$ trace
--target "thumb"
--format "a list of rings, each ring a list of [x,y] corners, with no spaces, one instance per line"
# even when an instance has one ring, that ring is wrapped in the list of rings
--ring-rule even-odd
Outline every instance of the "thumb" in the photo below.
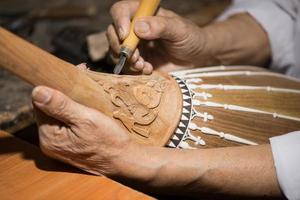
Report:
[[[43,112],[47,115],[65,123],[68,124],[78,121],[77,119],[81,117],[82,118],[83,113],[81,112],[82,110],[81,105],[75,102],[68,97],[62,93],[56,90],[47,87],[41,86],[39,86],[33,89],[32,96],[33,104]]]
[[[134,30],[137,36],[143,39],[150,40],[159,39],[163,39],[167,40],[176,41],[180,38],[181,38],[180,31],[178,25],[181,25],[180,24],[176,22],[180,21],[175,19],[161,16],[149,16],[151,17],[146,17],[138,19],[135,23],[134,26]]]

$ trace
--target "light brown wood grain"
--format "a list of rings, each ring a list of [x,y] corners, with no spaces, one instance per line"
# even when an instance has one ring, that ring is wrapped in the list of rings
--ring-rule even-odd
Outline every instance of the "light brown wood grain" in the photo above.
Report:
[[[137,141],[143,144],[159,146],[163,146],[166,144],[176,128],[180,117],[181,109],[181,96],[179,88],[174,80],[169,76],[156,73],[150,76],[126,76],[110,75],[99,73],[86,72],[77,68],[71,64],[64,61],[44,51],[0,27],[0,66],[35,86],[44,85],[59,90],[78,102],[85,105],[98,110],[113,118]],[[134,93],[134,88],[142,88],[146,82],[154,82],[159,80],[163,82],[164,88],[159,105],[155,109],[156,115],[154,120],[148,123],[143,123],[144,119],[153,111],[137,99],[142,99],[141,96]],[[109,83],[114,88],[114,92],[119,99],[122,95],[122,105],[117,105],[113,103],[113,95],[104,91],[103,83]],[[126,121],[131,120],[132,126],[139,126],[139,128],[149,130],[146,138],[137,128],[133,129],[124,126]],[[123,109],[128,111],[128,115],[125,115],[125,119],[121,119],[114,116],[115,111],[119,109]],[[144,94],[151,99],[150,92],[158,88],[152,87],[144,88]],[[128,91],[122,91],[121,87],[124,83],[129,84]],[[133,113],[129,112],[129,105],[141,108],[143,109],[135,109]],[[128,99],[133,99],[132,103],[127,102]]]
[[[195,106],[196,110],[202,113],[206,112],[215,118],[204,123],[203,118],[197,118],[192,121],[200,127],[206,127],[211,128],[217,131],[231,134],[261,144],[269,143],[269,138],[295,131],[300,130],[300,121],[279,118],[275,118],[269,114],[265,114],[236,111],[222,108],[199,106]],[[231,105],[242,106],[247,108],[251,108],[273,113],[281,114],[293,117],[300,117],[300,93],[267,91],[265,90],[231,90],[209,89],[195,89],[195,91],[208,93],[213,96],[205,100],[202,98],[196,98],[199,100]],[[199,85],[203,84],[224,85],[255,86],[266,86],[279,88],[300,90],[300,81],[278,74],[270,72],[261,68],[246,66],[235,66],[222,70],[214,70],[207,73],[240,71],[247,72],[267,72],[269,75],[245,75],[209,77],[201,77],[202,82],[192,84]],[[200,148],[208,148],[234,146],[241,145],[241,144],[223,139],[217,136],[207,135],[197,131],[191,131],[194,135],[199,136],[206,142],[206,146],[200,146]],[[188,142],[193,146],[193,142]]]
[[[46,85],[60,90],[82,104],[98,109],[117,121],[135,140],[143,144],[164,146],[172,136],[178,124],[182,110],[182,95],[176,82],[170,75],[155,73],[150,76],[120,76],[79,70],[72,65],[53,56],[24,41],[3,29],[0,29],[0,66],[10,71],[34,85]],[[267,143],[270,137],[286,133],[300,129],[299,121],[277,118],[269,114],[234,111],[222,108],[202,107],[196,108],[199,112],[206,112],[213,115],[215,119],[204,123],[202,119],[194,119],[198,126],[211,128],[219,132],[224,132],[250,140],[259,144]],[[217,103],[230,104],[296,117],[300,117],[300,110],[299,93],[283,93],[263,91],[240,90],[236,91],[211,89],[207,90],[196,89],[200,92],[209,92],[214,96],[208,100]],[[267,86],[290,89],[300,89],[300,82],[275,73],[267,75],[240,75],[232,76],[202,77],[204,84],[244,85],[255,86]],[[203,137],[206,142],[205,148],[240,145],[236,143],[227,141],[218,137],[197,132],[193,134]],[[207,72],[231,72],[235,71],[254,72],[264,72],[264,69],[246,66],[234,66],[223,70],[211,68],[202,69]],[[147,101],[154,101],[159,93],[159,104],[153,107]],[[124,114],[122,119],[115,115],[116,111]],[[132,105],[137,106],[133,113],[129,109]],[[116,103],[114,98],[118,98],[122,103]],[[143,92],[136,93],[137,89]]]
[[[43,155],[41,151],[37,147],[11,136],[7,133],[0,131],[0,199],[5,200],[28,199],[42,199],[46,200],[61,199],[113,199],[127,200],[144,199],[153,199],[153,198],[137,191],[135,191],[123,185],[104,177],[90,175],[55,161]]]

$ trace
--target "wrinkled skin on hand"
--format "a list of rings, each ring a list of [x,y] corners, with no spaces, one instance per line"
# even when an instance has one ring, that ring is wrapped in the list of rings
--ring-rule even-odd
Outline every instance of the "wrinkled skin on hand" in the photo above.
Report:
[[[107,176],[116,180],[124,180],[137,187],[146,191],[164,194],[201,196],[208,193],[254,197],[279,197],[281,194],[277,179],[270,145],[247,146],[210,149],[186,150],[143,146],[131,141],[123,129],[111,119],[99,112],[79,104],[57,91],[43,86],[35,87],[32,96],[39,129],[40,145],[43,152],[50,156],[94,174]]]
[[[160,8],[155,16],[139,18],[135,24],[134,30],[138,37],[143,40],[133,55],[130,62],[130,69],[133,71],[140,71],[146,74],[150,74],[154,68],[160,71],[168,72],[194,66],[199,64],[199,59],[204,59],[205,55],[202,54],[203,58],[198,58],[204,46],[204,33],[200,27],[190,21],[183,18],[171,11],[161,8]],[[110,25],[107,30],[107,36],[110,46],[112,60],[116,63],[118,59],[118,55],[120,51],[120,43],[128,36],[130,28],[130,20],[138,8],[139,2],[137,1],[119,1],[113,5],[110,12],[113,19],[113,25]]]
[[[232,16],[226,20],[215,22],[203,27],[199,27],[190,21],[181,17],[173,12],[160,8],[155,16],[138,18],[134,25],[134,30],[137,36],[142,39],[140,44],[129,62],[129,66],[132,71],[149,74],[155,69],[161,71],[168,72],[187,68],[218,65],[244,65],[267,66],[271,58],[271,50],[268,35],[259,23],[249,13],[240,13]],[[138,8],[139,2],[131,0],[117,1],[111,8],[111,15],[114,23],[107,28],[107,36],[110,46],[111,58],[115,63],[118,59],[118,55],[120,51],[120,45],[124,39],[128,36],[130,25],[130,20]]]
[[[32,95],[39,132],[40,146],[43,152],[51,157],[58,159],[64,162],[68,163],[88,172],[99,175],[111,175],[116,173],[114,166],[115,161],[122,153],[126,152],[126,148],[133,144],[125,132],[115,121],[101,113],[93,109],[84,106],[75,102],[60,92],[46,87],[39,86],[33,90]]]

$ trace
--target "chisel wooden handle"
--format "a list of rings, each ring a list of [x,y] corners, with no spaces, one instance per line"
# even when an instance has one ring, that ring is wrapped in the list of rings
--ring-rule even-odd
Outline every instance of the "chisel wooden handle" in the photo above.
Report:
[[[104,112],[109,111],[106,106],[110,105],[109,101],[102,96],[104,96],[104,92],[97,83],[83,73],[73,65],[58,58],[48,53],[0,27],[0,66],[35,86],[41,85],[45,85],[59,90],[78,102]]]
[[[159,6],[160,2],[160,0],[141,0],[140,5],[132,21],[129,35],[128,36],[124,41],[122,45],[123,48],[127,49],[128,52],[125,53],[129,54],[128,57],[130,57],[137,46],[140,40],[136,35],[134,31],[134,24],[137,19],[141,17],[151,16],[155,14],[156,11]]]

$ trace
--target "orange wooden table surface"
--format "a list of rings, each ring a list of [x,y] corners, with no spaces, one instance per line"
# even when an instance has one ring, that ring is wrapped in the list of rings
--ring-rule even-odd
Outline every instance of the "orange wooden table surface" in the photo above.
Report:
[[[0,131],[0,199],[6,200],[27,199],[80,199],[120,199],[124,200],[147,199],[152,199],[152,198],[144,194],[131,189],[105,177],[93,176],[82,172],[66,165],[53,160],[43,155],[41,151],[36,147],[28,143],[6,133]]]

